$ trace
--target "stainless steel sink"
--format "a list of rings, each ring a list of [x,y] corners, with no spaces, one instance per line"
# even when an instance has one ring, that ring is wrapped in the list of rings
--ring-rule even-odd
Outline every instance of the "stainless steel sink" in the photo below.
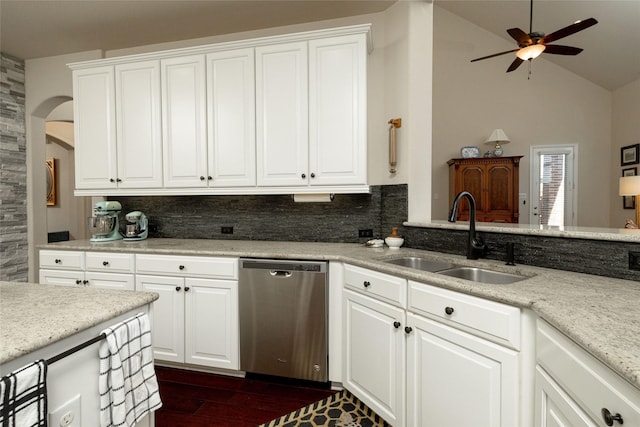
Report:
[[[510,284],[527,279],[527,277],[518,275],[471,267],[457,267],[437,272],[440,274],[472,281],[490,284]]]
[[[441,270],[451,269],[457,266],[456,265],[448,262],[426,259],[427,258],[415,257],[410,256],[408,257],[403,257],[387,260],[384,261],[388,263],[425,271],[432,272],[437,272]]]

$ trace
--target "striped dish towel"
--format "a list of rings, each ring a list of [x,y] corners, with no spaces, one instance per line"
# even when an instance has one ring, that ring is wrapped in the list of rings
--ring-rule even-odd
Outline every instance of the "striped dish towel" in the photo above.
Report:
[[[0,379],[0,425],[4,427],[47,427],[47,395],[46,386],[47,366],[45,360],[38,360]]]
[[[110,427],[114,426],[131,427],[143,417],[149,413],[158,409],[162,406],[158,388],[158,384],[154,369],[149,317],[143,313],[104,330],[106,339],[100,343],[99,352],[100,364],[99,387],[101,412],[100,417],[101,427]]]

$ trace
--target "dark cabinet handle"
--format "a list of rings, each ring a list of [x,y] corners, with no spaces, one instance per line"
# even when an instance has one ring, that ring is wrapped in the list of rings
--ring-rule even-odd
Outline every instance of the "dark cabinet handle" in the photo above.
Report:
[[[412,328],[408,326],[404,328],[406,334],[410,334],[412,332]]]
[[[108,266],[109,264],[109,262],[107,261],[103,261],[102,265],[104,266]]]
[[[301,174],[301,178],[304,179],[306,178],[306,174],[302,173],[304,174]]]
[[[445,307],[445,312],[448,316],[449,315],[453,314],[454,310],[454,308],[452,307]]]
[[[613,426],[614,422],[614,421],[618,421],[621,424],[623,424],[623,420],[621,414],[617,413],[613,416],[610,411],[606,408],[602,408],[601,412],[606,425],[609,426]]]
[[[57,264],[60,264],[62,261],[60,259],[56,259],[53,261]]]
[[[179,270],[184,270],[185,268],[185,266],[184,265],[180,265],[179,268]]]
[[[187,286],[184,288],[185,292],[188,292],[190,289],[191,288]]]
[[[200,180],[203,181],[205,180],[205,177],[204,176],[200,176]]]
[[[116,182],[118,182],[118,183],[123,181],[119,178],[116,178]]]
[[[84,286],[85,284],[85,286],[88,285],[89,281],[87,280],[83,280],[82,284],[83,283]]]
[[[76,284],[79,285],[83,282],[82,281],[78,279],[78,280],[75,281]]]
[[[396,320],[393,324],[396,329],[400,328],[401,324],[401,323],[397,321]]]
[[[207,180],[211,181],[212,180],[214,179],[210,176],[207,176]]]
[[[112,183],[115,183],[115,180],[112,178],[111,178],[108,180]]]
[[[311,173],[310,176],[311,178],[315,178],[315,173]]]
[[[178,293],[181,289],[181,287],[180,286],[176,286],[176,288],[175,288]]]
[[[365,288],[367,288],[372,285],[371,284],[369,281],[364,281],[363,284]]]

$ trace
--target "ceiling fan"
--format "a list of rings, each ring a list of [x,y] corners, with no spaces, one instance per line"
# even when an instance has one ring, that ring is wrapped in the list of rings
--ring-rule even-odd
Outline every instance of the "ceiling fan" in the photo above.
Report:
[[[508,34],[518,43],[518,48],[470,60],[473,62],[495,57],[509,53],[516,52],[516,58],[511,64],[506,72],[510,72],[515,70],[526,60],[531,60],[537,57],[542,53],[562,55],[577,55],[584,49],[569,46],[559,45],[551,45],[550,43],[583,30],[596,24],[598,21],[593,18],[575,22],[548,35],[540,32],[533,32],[532,28],[533,6],[533,0],[530,0],[530,25],[528,34],[519,28],[512,28],[507,30]]]

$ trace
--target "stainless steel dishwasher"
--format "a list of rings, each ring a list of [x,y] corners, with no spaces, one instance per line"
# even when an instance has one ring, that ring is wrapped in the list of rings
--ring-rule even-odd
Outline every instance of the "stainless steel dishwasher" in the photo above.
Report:
[[[240,345],[241,370],[248,372],[323,382],[328,382],[327,293],[327,262],[256,259],[241,259],[239,280]]]

